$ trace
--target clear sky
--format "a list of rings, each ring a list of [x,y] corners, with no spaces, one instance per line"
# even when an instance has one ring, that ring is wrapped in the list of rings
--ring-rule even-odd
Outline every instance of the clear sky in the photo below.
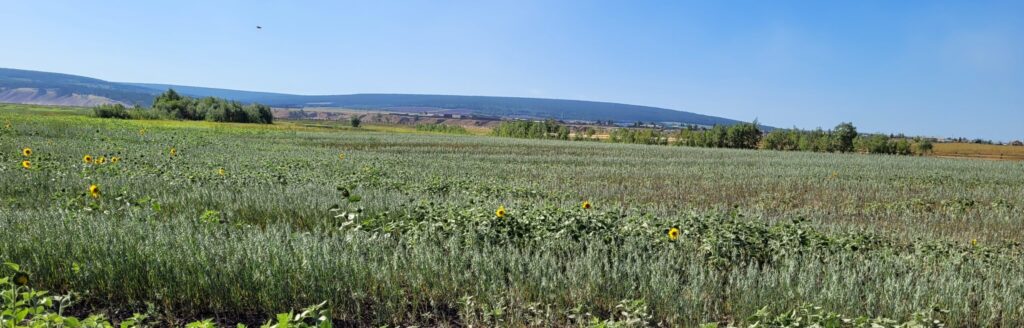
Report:
[[[979,137],[1000,140],[1024,139],[1024,1],[616,1],[579,0],[436,1],[7,1],[0,5],[0,66],[84,75],[114,81],[165,83],[299,94],[414,93],[539,97],[607,101],[663,107],[787,127],[831,127],[842,121],[852,121],[864,132],[902,132],[918,135]]]

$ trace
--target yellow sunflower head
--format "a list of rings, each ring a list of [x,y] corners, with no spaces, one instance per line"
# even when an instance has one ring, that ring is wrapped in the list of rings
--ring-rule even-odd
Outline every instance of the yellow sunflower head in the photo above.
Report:
[[[176,155],[177,151],[176,148],[172,147],[171,146],[169,153],[171,157],[177,156]]]
[[[91,184],[88,189],[90,196],[94,198],[98,198],[101,194],[99,186],[95,184]]]
[[[146,129],[144,128],[140,129],[139,132],[140,136],[145,136],[146,132]]]
[[[225,175],[225,169],[223,168],[219,168],[217,172],[218,174],[222,176]]]
[[[31,169],[32,167],[31,161],[25,160],[21,162],[21,166],[26,169]]]
[[[583,202],[582,201],[581,208],[586,210],[587,209],[591,209],[592,207],[592,205],[590,201],[588,200]]]
[[[101,165],[106,163],[107,160],[106,159],[104,156],[101,156],[96,159],[96,164],[97,164]]]
[[[506,210],[502,204],[501,206],[497,207],[499,208],[495,211],[495,215],[500,218],[503,218],[506,214]]]
[[[344,160],[345,159],[345,155],[344,153],[340,153],[339,152],[338,157],[340,160]]]
[[[110,160],[112,164],[113,163],[118,163],[120,160],[120,158],[116,156],[112,156]]]
[[[973,246],[977,246],[977,239],[972,239],[971,241],[971,245]]]
[[[671,241],[674,241],[678,239],[680,235],[680,233],[679,229],[675,228],[670,228],[667,233],[668,236]]]
[[[27,147],[22,149],[22,155],[26,157],[30,157],[32,155],[32,151],[33,152],[31,148],[30,148]]]
[[[29,275],[23,272],[17,272],[14,277],[13,282],[18,286],[24,286],[28,285],[29,281]]]
[[[83,162],[87,164],[92,164],[93,162],[93,157],[90,155],[87,154],[82,157]]]

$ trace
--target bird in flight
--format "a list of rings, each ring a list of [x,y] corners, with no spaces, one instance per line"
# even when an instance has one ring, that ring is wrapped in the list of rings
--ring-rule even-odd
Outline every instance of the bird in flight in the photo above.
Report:
[[[259,30],[263,29],[262,28],[262,27],[258,25],[255,27]]]

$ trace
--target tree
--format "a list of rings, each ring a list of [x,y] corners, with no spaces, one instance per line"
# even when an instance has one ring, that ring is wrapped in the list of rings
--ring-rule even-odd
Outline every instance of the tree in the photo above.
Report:
[[[359,128],[361,124],[361,118],[355,115],[352,115],[350,119],[350,123],[353,128]]]
[[[852,152],[854,149],[854,140],[859,135],[853,123],[845,122],[836,126],[832,133],[834,137],[834,144],[833,146],[834,150],[842,152]]]
[[[762,134],[756,123],[744,123],[732,125],[727,129],[725,146],[731,148],[756,149],[760,141]]]
[[[923,140],[917,144],[917,149],[918,153],[923,155],[931,153],[933,150],[933,145],[931,141],[926,139]]]

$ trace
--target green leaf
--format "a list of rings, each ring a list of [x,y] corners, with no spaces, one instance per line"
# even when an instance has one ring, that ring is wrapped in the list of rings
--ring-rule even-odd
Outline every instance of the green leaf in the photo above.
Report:
[[[63,320],[64,325],[68,327],[69,328],[76,328],[81,327],[81,323],[80,322],[77,318],[71,317],[65,317]]]
[[[289,323],[291,319],[291,314],[289,313],[279,313],[281,314],[277,314],[278,325],[276,326],[279,328],[285,328],[289,327]]]

